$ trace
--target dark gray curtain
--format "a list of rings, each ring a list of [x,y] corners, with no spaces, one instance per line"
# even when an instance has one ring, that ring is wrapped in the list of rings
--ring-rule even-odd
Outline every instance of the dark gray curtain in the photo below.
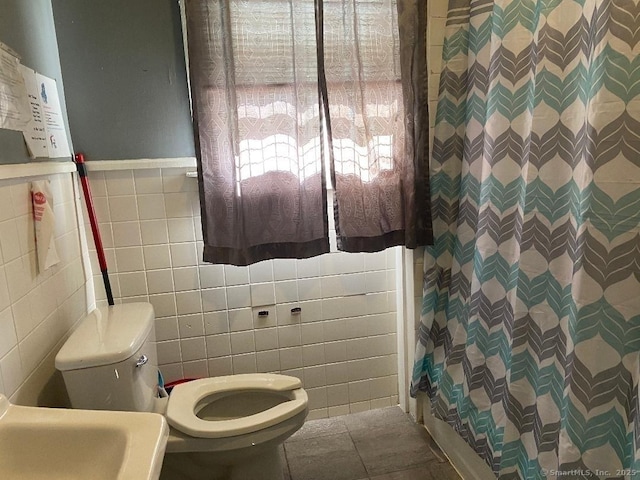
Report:
[[[426,7],[422,1],[382,0],[356,2],[352,0],[264,0],[258,1],[186,0],[186,7],[193,108],[199,170],[205,262],[245,265],[271,258],[302,258],[329,252],[325,164],[329,164],[335,193],[334,211],[339,249],[347,251],[373,251],[399,244],[411,248],[431,242],[427,163],[428,131],[426,56]]]
[[[426,2],[422,0],[380,0],[374,1],[334,0],[324,3],[324,39],[331,39],[331,48],[325,48],[321,82],[326,82],[333,161],[332,166],[332,182],[335,188],[334,209],[338,249],[349,252],[378,251],[391,246],[402,245],[412,248],[433,243],[431,219],[428,170],[428,111],[426,51]]]

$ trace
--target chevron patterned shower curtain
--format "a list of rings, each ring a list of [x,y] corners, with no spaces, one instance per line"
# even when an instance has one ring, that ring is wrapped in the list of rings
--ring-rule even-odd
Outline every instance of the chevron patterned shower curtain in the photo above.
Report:
[[[424,296],[412,392],[426,391],[431,399],[432,413],[450,424],[492,468],[499,479],[586,478],[640,478],[640,427],[638,393],[640,334],[640,5],[638,0],[450,0],[431,174],[435,243],[425,254]]]

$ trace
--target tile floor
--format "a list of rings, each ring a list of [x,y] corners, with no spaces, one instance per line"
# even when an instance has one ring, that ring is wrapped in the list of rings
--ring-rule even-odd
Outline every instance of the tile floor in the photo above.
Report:
[[[309,421],[284,444],[283,459],[286,480],[452,480],[460,478],[421,425],[417,425],[398,406],[325,419]]]

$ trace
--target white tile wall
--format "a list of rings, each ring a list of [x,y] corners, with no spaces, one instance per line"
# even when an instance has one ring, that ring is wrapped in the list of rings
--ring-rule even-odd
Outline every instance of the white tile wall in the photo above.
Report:
[[[186,177],[184,168],[117,172],[91,172],[90,177],[97,204],[105,206],[98,211],[99,221],[105,228],[108,259],[116,258],[109,264],[116,302],[149,300],[156,310],[159,359],[163,373],[168,381],[184,377],[253,372],[280,372],[300,377],[309,392],[313,418],[378,407],[397,403],[397,374],[395,288],[395,255],[392,250],[373,254],[336,253],[303,260],[271,260],[245,267],[203,264],[200,260],[202,246],[197,181]],[[95,276],[98,303],[106,301],[100,276]],[[299,315],[290,313],[295,306],[303,309]],[[268,317],[257,316],[261,310],[268,310]],[[112,207],[120,209],[114,216]]]
[[[37,272],[37,261],[34,238],[34,226],[31,205],[30,182],[24,180],[0,181],[0,391],[17,404],[63,406],[67,399],[60,382],[53,381],[55,373],[54,357],[73,327],[85,314],[87,310],[85,284],[74,200],[73,177],[69,174],[50,175],[54,212],[56,216],[55,241],[61,262],[42,273]]]

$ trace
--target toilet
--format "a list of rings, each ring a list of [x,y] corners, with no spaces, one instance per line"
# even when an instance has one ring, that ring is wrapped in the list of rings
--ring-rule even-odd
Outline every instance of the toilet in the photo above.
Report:
[[[132,303],[99,308],[91,312],[71,335],[55,357],[56,369],[61,370],[73,409],[144,411],[164,414],[170,426],[170,433],[160,479],[244,480],[249,479],[280,480],[284,477],[278,447],[302,426],[308,413],[308,397],[298,378],[275,374],[243,374],[206,378],[183,383],[174,387],[169,397],[160,398],[159,394],[153,306],[148,303]]]

